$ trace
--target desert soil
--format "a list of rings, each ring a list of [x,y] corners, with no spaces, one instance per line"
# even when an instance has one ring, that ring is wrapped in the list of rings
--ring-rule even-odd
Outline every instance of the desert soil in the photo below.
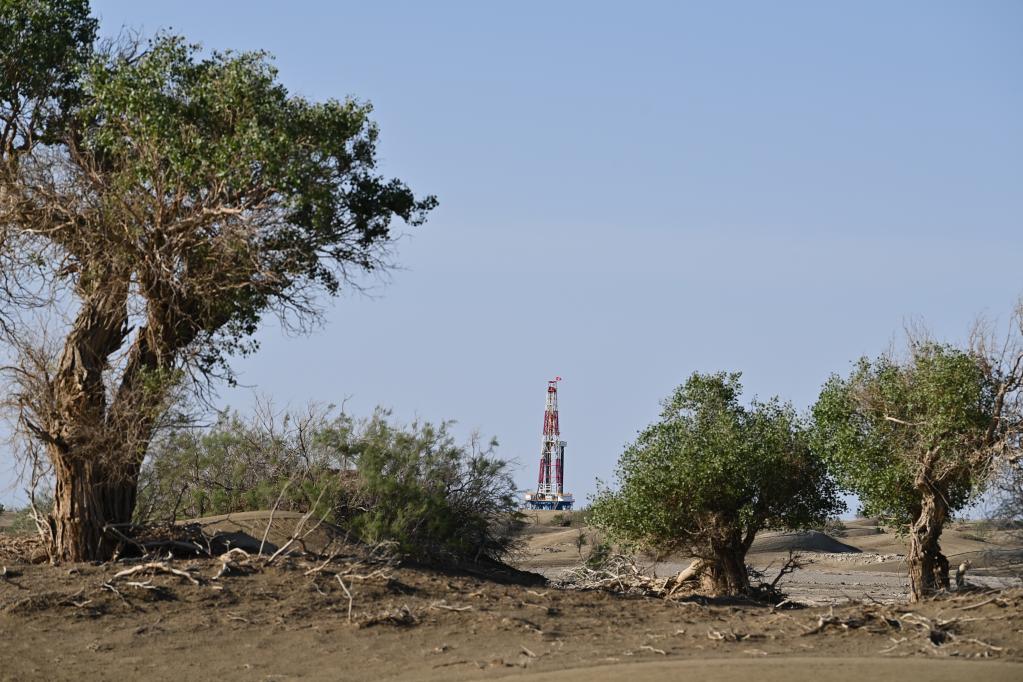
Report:
[[[116,573],[143,565],[133,559],[102,565],[49,566],[30,563],[0,552],[7,573],[0,579],[0,680],[188,679],[461,680],[522,676],[559,681],[625,679],[635,682],[684,678],[707,680],[869,680],[1023,680],[1023,589],[967,591],[919,604],[847,601],[842,590],[815,581],[814,601],[830,599],[828,606],[771,606],[688,597],[674,602],[550,587],[537,576],[511,571],[490,571],[485,574],[374,564],[361,549],[344,549],[333,563],[282,554],[272,565],[235,553],[236,562],[221,576],[222,559],[173,559],[164,563],[188,576],[145,569],[115,579]],[[565,531],[541,524],[530,529],[520,565],[551,573],[568,567]],[[257,547],[266,526],[266,515],[252,514],[210,520],[206,530],[228,533],[236,546]],[[901,575],[888,568],[890,547],[877,542],[882,570],[860,570],[831,558],[814,565],[814,572],[852,575]],[[282,547],[296,519],[282,514],[269,532],[267,550]],[[306,550],[319,551],[333,539],[322,529],[306,539]],[[760,561],[778,553],[778,543],[808,542],[802,535],[765,543]],[[991,578],[1012,581],[1012,566],[987,568]],[[986,550],[1012,549],[984,539]],[[856,545],[856,536],[833,540]]]

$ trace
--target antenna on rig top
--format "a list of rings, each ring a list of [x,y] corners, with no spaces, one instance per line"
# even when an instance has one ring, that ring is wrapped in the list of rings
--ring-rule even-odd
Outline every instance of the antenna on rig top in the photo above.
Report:
[[[538,485],[535,493],[526,493],[525,500],[527,508],[541,510],[570,510],[575,502],[572,494],[564,492],[564,456],[566,441],[560,440],[560,430],[558,406],[558,383],[563,380],[559,375],[548,382],[544,418]]]

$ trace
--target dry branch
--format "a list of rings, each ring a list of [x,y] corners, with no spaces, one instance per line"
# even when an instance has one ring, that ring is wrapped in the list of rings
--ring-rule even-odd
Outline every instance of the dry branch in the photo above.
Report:
[[[150,562],[123,570],[115,574],[108,583],[109,584],[120,578],[134,575],[141,572],[150,571],[160,572],[175,575],[183,578],[197,586],[201,585],[200,581],[184,570],[176,569],[165,563],[157,562]]]

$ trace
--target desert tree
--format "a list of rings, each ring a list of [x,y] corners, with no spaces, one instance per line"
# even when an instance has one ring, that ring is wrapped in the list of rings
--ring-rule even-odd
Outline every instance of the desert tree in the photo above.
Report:
[[[55,492],[46,530],[52,560],[107,559],[115,547],[107,527],[130,522],[135,505],[139,470],[152,437],[181,386],[197,389],[230,374],[230,357],[255,349],[252,336],[265,316],[276,315],[286,327],[305,329],[321,314],[320,297],[336,294],[359,273],[387,268],[395,218],[419,225],[436,200],[415,197],[405,184],[376,172],[377,131],[369,105],[352,99],[312,102],[289,94],[265,53],[206,53],[177,36],[160,35],[143,46],[94,47],[95,26],[86,3],[69,0],[5,0],[0,6],[0,27],[5,39],[1,75],[3,158],[0,167],[0,240],[7,352],[15,357],[7,367],[8,394],[25,432],[44,445],[53,469]]]
[[[611,540],[661,554],[682,551],[702,559],[716,594],[741,595],[751,592],[745,557],[758,532],[768,528],[803,528],[818,524],[843,508],[823,463],[809,447],[804,430],[791,406],[776,399],[742,406],[739,373],[700,374],[696,372],[664,402],[660,420],[644,429],[622,455],[617,468],[618,490],[601,489],[592,507],[592,523],[606,532]]]
[[[909,576],[913,601],[949,587],[949,565],[939,541],[945,523],[985,488],[996,464],[1011,459],[1018,444],[1020,371],[1023,355],[1006,345],[997,351],[979,335],[970,349],[933,342],[926,334],[911,333],[906,354],[901,357],[889,352],[874,359],[860,358],[847,377],[835,375],[828,380],[812,410],[814,419],[814,442],[842,487],[857,494],[865,514],[876,515],[909,534]]]

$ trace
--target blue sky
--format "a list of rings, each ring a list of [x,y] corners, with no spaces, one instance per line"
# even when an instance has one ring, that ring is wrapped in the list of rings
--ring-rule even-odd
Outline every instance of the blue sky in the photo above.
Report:
[[[264,49],[275,54],[283,82],[295,93],[314,99],[352,95],[372,101],[380,127],[382,170],[441,200],[430,221],[399,244],[395,258],[402,267],[368,297],[350,294],[330,306],[324,328],[310,337],[286,337],[269,324],[261,335],[262,351],[236,364],[248,388],[222,391],[222,402],[245,409],[257,390],[284,406],[349,399],[349,411],[368,413],[376,404],[391,407],[400,418],[457,419],[461,430],[497,435],[504,455],[521,461],[520,485],[535,485],[545,381],[560,374],[568,487],[582,497],[593,491],[595,477],[609,479],[622,446],[658,414],[658,401],[693,371],[742,370],[748,397],[779,394],[805,409],[831,371],[845,371],[854,358],[886,349],[907,320],[921,318],[943,339],[961,341],[977,313],[1005,317],[1023,286],[1023,3],[1015,2],[397,2],[137,2],[93,0],[104,30],[169,28],[211,48]]]

